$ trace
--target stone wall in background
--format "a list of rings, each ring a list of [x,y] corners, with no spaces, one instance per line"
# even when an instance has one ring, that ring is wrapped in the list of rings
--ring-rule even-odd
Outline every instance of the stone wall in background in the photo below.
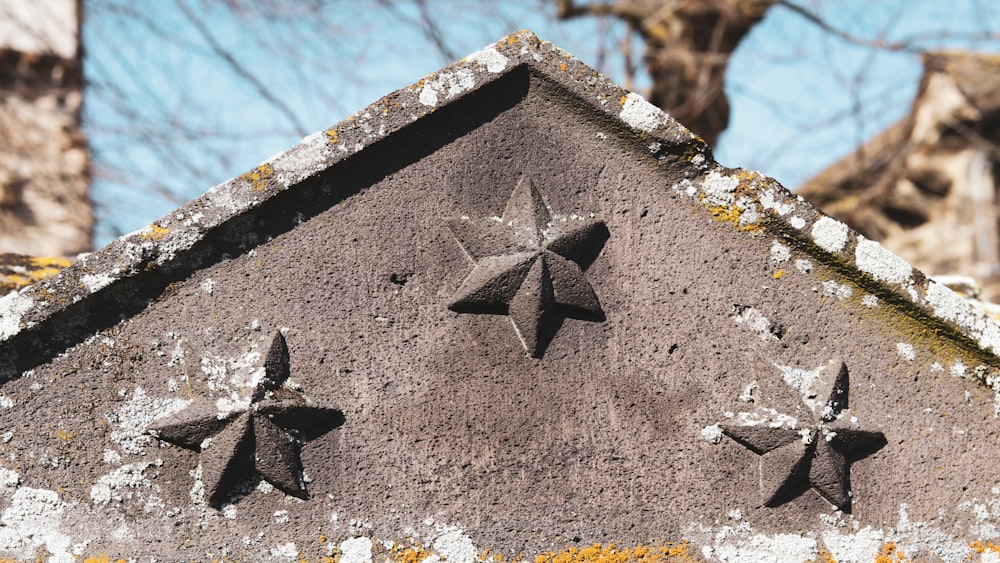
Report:
[[[996,169],[1000,116],[1000,55],[952,52],[925,54],[924,73],[910,115],[803,185],[797,192],[870,238],[875,239],[931,276],[960,275],[974,277],[982,286],[982,297],[990,301],[1000,300],[1000,208],[998,204]]]
[[[81,6],[79,0],[0,0],[0,252],[34,255],[67,256],[90,250],[94,218],[88,190],[90,176],[87,142],[81,129],[82,71],[79,35]]]

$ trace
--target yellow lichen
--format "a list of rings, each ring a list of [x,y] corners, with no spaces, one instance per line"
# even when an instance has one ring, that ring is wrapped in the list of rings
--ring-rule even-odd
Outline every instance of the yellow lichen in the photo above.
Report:
[[[686,563],[693,563],[697,560],[690,554],[687,543],[676,544],[670,543],[658,546],[639,545],[633,548],[619,548],[613,542],[604,547],[599,542],[582,549],[573,546],[558,552],[545,552],[535,557],[535,563]]]
[[[67,443],[74,439],[77,435],[76,431],[68,432],[64,430],[60,429],[57,433],[57,437],[62,441]]]
[[[773,278],[777,280],[782,278],[784,277],[786,273],[783,269],[780,269],[773,273]]]
[[[327,138],[328,144],[336,144],[339,140],[339,136],[338,132],[335,128],[331,127],[325,131]]]
[[[728,223],[735,227],[737,230],[750,232],[756,234],[765,230],[764,226],[754,223],[750,223],[744,225],[740,223],[741,211],[738,207],[725,205],[717,206],[708,205],[707,207],[713,218],[717,221]]]
[[[30,257],[13,254],[0,254],[0,295],[13,291],[34,283],[53,277],[63,269],[71,265],[71,261],[62,257]],[[39,296],[45,298],[44,294]]]
[[[568,70],[568,68],[567,64],[563,63],[560,63],[559,68],[560,66],[560,70],[564,71],[564,72]]]
[[[620,99],[620,103],[623,107],[626,104],[627,100],[628,99],[626,95],[622,95]]]
[[[154,223],[148,226],[146,230],[140,234],[140,238],[151,240],[161,240],[169,233],[169,229],[159,226]]]
[[[250,172],[241,175],[240,179],[244,181],[249,182],[253,191],[260,192],[265,190],[274,174],[273,167],[269,164],[264,163]]]

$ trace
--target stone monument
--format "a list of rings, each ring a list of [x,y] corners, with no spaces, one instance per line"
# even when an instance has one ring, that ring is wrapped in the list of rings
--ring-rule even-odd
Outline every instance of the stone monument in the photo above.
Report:
[[[663,561],[998,561],[1000,484],[992,472],[998,449],[998,324],[903,261],[759,174],[718,165],[703,142],[661,111],[529,32],[519,32],[402,89],[48,279],[0,299],[0,418],[0,552],[13,559],[176,561],[504,562]]]

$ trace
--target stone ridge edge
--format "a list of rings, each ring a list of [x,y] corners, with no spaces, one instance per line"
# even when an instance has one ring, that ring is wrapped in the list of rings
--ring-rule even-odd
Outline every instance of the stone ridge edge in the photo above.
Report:
[[[630,142],[647,146],[649,156],[665,163],[681,157],[702,173],[673,184],[673,191],[697,198],[713,216],[754,237],[767,229],[841,272],[852,270],[858,275],[847,277],[901,297],[896,303],[912,302],[907,312],[921,311],[967,338],[990,365],[1000,365],[1000,325],[951,290],[931,280],[897,256],[821,212],[811,204],[760,173],[722,167],[713,160],[709,147],[681,124],[637,94],[625,90],[560,47],[542,40],[530,31],[519,31],[374,102],[336,125],[306,137],[299,144],[272,157],[250,171],[222,183],[146,227],[123,236],[56,275],[0,298],[0,346],[65,311],[69,307],[126,279],[154,269],[169,269],[177,254],[189,250],[222,224],[280,194],[407,126],[525,65],[552,80],[635,133]],[[978,374],[983,382],[993,387],[998,377],[995,368],[990,374]]]
[[[985,312],[940,283],[934,281],[900,257],[837,220],[825,214],[809,201],[789,191],[778,182],[757,172],[741,169],[730,169],[695,155],[691,163],[703,170],[699,177],[680,180],[671,186],[676,194],[692,198],[702,205],[716,221],[726,223],[752,237],[769,236],[777,243],[801,250],[878,299],[927,327],[934,338],[945,338],[974,356],[984,364],[973,368],[971,375],[981,383],[993,389],[1000,400],[1000,325]]]

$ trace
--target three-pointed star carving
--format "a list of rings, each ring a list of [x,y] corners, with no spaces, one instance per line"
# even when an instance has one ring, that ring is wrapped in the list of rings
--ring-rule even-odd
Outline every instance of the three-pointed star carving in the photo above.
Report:
[[[303,442],[343,424],[345,418],[341,411],[312,404],[302,394],[286,385],[289,377],[289,356],[286,343],[281,333],[276,331],[270,342],[264,364],[264,375],[253,389],[248,401],[239,408],[220,412],[214,403],[197,402],[177,414],[153,422],[146,431],[160,439],[200,453],[203,483],[210,503],[217,508],[225,502],[236,484],[257,475],[289,495],[306,499],[307,493],[303,480],[300,449]]]
[[[725,434],[759,455],[761,493],[766,506],[774,507],[794,498],[812,487],[824,498],[844,512],[849,512],[851,506],[850,463],[881,448],[886,442],[883,433],[858,429],[848,407],[848,370],[842,362],[835,360],[812,371],[778,366],[785,374],[785,380],[802,392],[804,401],[816,418],[813,426],[800,428],[788,423],[790,417],[771,421],[768,414],[737,424],[720,425]]]
[[[598,298],[582,271],[596,258],[609,234],[604,222],[596,219],[572,217],[554,219],[529,176],[522,176],[514,190],[501,217],[478,220],[465,218],[449,222],[449,229],[475,265],[455,294],[448,308],[459,313],[505,314],[509,317],[524,347],[531,357],[540,358],[566,317],[598,322],[605,318]]]

